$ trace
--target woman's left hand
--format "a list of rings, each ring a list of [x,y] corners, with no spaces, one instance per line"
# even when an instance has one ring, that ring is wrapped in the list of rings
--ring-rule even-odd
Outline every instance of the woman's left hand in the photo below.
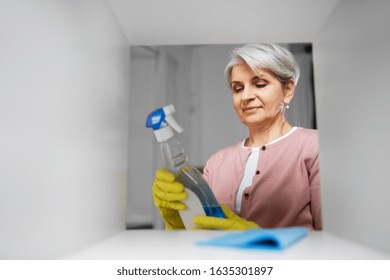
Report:
[[[259,225],[253,222],[245,220],[237,215],[233,212],[225,205],[221,204],[221,207],[224,213],[226,218],[220,218],[208,216],[196,216],[193,223],[199,227],[193,229],[207,229],[230,230],[245,230],[253,228],[259,228]]]

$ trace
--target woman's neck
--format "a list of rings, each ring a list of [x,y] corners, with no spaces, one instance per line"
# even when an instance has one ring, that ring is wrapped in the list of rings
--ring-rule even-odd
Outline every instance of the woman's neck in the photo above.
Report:
[[[281,121],[270,125],[259,126],[253,127],[249,127],[249,137],[246,139],[245,144],[246,147],[261,147],[275,140],[289,132],[293,128],[285,119]]]

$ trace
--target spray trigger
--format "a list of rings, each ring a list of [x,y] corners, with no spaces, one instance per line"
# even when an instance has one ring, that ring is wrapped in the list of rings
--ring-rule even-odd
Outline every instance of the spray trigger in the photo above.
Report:
[[[175,111],[174,106],[172,105],[168,105],[164,107],[163,106],[163,110],[165,114],[165,120],[176,132],[181,133],[183,132],[183,129],[176,121],[172,116],[172,115]]]

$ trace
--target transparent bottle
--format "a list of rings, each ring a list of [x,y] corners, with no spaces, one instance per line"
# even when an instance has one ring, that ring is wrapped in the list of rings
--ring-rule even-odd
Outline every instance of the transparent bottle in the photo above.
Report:
[[[199,200],[206,215],[222,218],[225,217],[222,210],[210,188],[200,172],[195,168],[189,165],[188,159],[181,144],[175,135],[173,129],[180,134],[183,130],[172,117],[175,110],[173,105],[168,105],[157,110],[149,114],[146,123],[146,127],[153,129],[157,140],[159,142],[162,164],[163,168],[169,171],[175,175],[177,181],[181,182],[187,190],[189,190],[193,192]]]

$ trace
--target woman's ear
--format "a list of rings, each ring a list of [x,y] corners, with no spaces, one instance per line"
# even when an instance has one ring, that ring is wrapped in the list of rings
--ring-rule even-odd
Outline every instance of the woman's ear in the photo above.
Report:
[[[287,82],[284,87],[284,98],[283,100],[285,104],[290,104],[291,101],[293,97],[295,89],[295,84],[293,80],[291,80]]]

